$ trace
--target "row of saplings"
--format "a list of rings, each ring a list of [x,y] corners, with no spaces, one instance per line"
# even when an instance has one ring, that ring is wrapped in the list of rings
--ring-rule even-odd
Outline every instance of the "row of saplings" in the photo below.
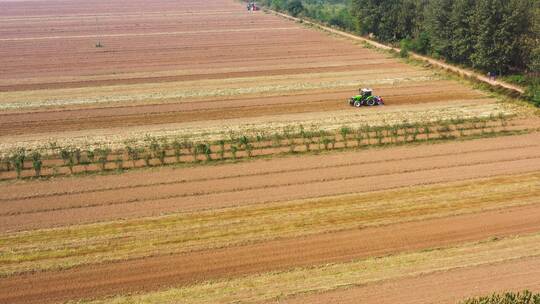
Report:
[[[4,171],[15,171],[18,179],[25,169],[33,169],[35,177],[60,174],[59,168],[66,168],[63,173],[73,174],[78,167],[81,172],[96,171],[104,171],[113,169],[121,171],[129,167],[147,167],[185,162],[194,162],[233,159],[280,153],[292,153],[338,149],[343,148],[395,144],[465,137],[480,134],[495,134],[496,130],[507,126],[507,116],[501,115],[482,119],[457,119],[418,124],[406,123],[382,126],[365,126],[358,128],[342,127],[336,132],[305,130],[302,126],[286,128],[281,132],[270,135],[259,134],[255,136],[235,136],[231,134],[228,140],[223,139],[208,143],[195,143],[184,138],[171,141],[148,137],[143,145],[134,145],[126,144],[124,148],[116,151],[107,148],[85,149],[66,147],[59,147],[52,143],[48,149],[50,156],[44,157],[38,150],[30,151],[20,148],[7,157],[3,158],[0,169]],[[42,174],[45,167],[50,169],[48,174]],[[126,165],[125,161],[132,162]]]

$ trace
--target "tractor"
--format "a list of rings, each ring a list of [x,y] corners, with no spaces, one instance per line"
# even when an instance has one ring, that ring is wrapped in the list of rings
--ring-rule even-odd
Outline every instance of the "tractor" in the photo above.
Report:
[[[366,88],[364,88],[359,90],[360,95],[358,95],[354,96],[349,99],[349,104],[352,106],[358,107],[365,106],[369,106],[384,105],[383,98],[379,96],[374,96],[372,93],[372,89]]]

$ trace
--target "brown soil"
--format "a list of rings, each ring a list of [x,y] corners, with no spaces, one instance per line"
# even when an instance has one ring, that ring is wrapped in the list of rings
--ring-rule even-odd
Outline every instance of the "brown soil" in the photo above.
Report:
[[[297,238],[272,241],[256,244],[177,255],[161,256],[109,264],[85,266],[63,271],[26,274],[11,277],[0,280],[0,303],[49,303],[63,301],[69,299],[99,297],[113,294],[160,289],[169,286],[183,285],[211,279],[216,279],[267,271],[335,262],[345,262],[362,258],[423,249],[485,239],[494,236],[501,237],[540,231],[540,205],[534,205],[479,213],[357,230],[348,230],[334,233],[315,235]]]
[[[271,193],[273,188],[277,190],[282,187],[301,185],[309,187],[309,184],[326,182],[365,179],[423,171],[428,171],[450,169],[458,167],[517,162],[521,160],[538,160],[536,156],[540,151],[540,146],[505,149],[508,154],[500,153],[500,149],[478,152],[462,153],[463,158],[451,159],[451,154],[427,157],[422,157],[421,161],[415,162],[410,159],[404,159],[396,161],[366,162],[359,160],[340,165],[329,165],[315,166],[308,169],[294,170],[285,170],[281,172],[243,175],[201,179],[188,182],[183,180],[166,182],[160,184],[140,185],[129,187],[127,192],[126,187],[112,188],[94,191],[80,191],[76,194],[45,195],[41,196],[34,194],[31,199],[15,200],[4,202],[0,215],[20,214],[41,212],[101,205],[123,204],[161,199],[176,198],[180,200],[196,196],[204,196],[213,194],[239,192],[262,189]],[[235,201],[243,201],[240,197]]]
[[[540,257],[534,257],[509,261],[487,265],[452,270],[414,277],[409,277],[356,287],[352,287],[326,293],[308,295],[281,301],[274,301],[270,303],[317,303],[332,304],[359,303],[359,299],[364,303],[389,304],[393,303],[410,304],[426,304],[431,303],[454,304],[471,297],[488,296],[494,293],[502,293],[510,291],[520,292],[526,289],[536,292],[540,289]]]
[[[28,113],[12,113],[0,114],[0,125],[2,136],[24,134],[84,130],[97,127],[102,128],[122,127],[142,125],[174,123],[262,116],[320,111],[349,110],[350,108],[346,103],[346,99],[354,93],[354,87],[350,90],[345,90],[328,93],[312,92],[314,93],[288,96],[249,98],[192,102],[171,103],[148,105],[96,108],[73,109]],[[378,93],[385,96],[386,106],[433,102],[447,102],[451,100],[477,98],[482,95],[451,83],[447,84],[440,83],[434,88],[433,83],[401,88],[381,87]]]
[[[179,1],[105,0],[16,1],[0,2],[0,96],[23,96],[58,99],[83,98],[77,90],[99,93],[113,87],[117,95],[136,96],[139,85],[152,84],[145,93],[165,87],[187,86],[185,81],[204,81],[209,88],[221,80],[273,76],[275,85],[288,84],[277,76],[300,75],[307,83],[322,80],[313,75],[325,72],[324,81],[345,80],[344,72],[363,72],[379,80],[432,74],[429,70],[407,65],[380,53],[263,12],[248,13],[240,3],[229,0],[210,1],[188,0]],[[540,133],[525,135],[440,144],[254,160],[244,162],[182,168],[165,167],[136,170],[120,174],[52,178],[48,180],[9,181],[0,183],[0,233],[210,209],[390,189],[394,188],[540,171]],[[76,267],[68,270],[27,273],[0,278],[0,303],[47,303],[153,290],[245,275],[391,254],[540,231],[540,204],[535,204],[456,216],[262,242],[195,252]],[[34,135],[45,143],[51,134],[67,131],[93,133],[99,130],[137,126],[142,129],[161,124],[217,120],[340,110],[351,110],[343,101],[359,89],[355,87],[288,91],[279,97],[268,93],[248,93],[218,98],[152,99],[4,110],[0,114],[1,139],[19,142],[16,137]],[[414,302],[447,302],[473,294],[467,288],[471,282],[479,288],[473,292],[489,293],[494,289],[538,288],[540,259],[529,259],[501,264],[396,280],[292,300],[302,302],[356,302],[359,298],[378,303],[390,299]],[[443,80],[403,81],[374,88],[377,94],[383,95],[388,106],[442,102],[450,103],[466,99],[481,100],[485,95],[457,83]],[[98,39],[105,47],[94,47]]]
[[[58,1],[51,6],[14,1],[2,4],[0,37],[0,92],[33,92],[39,97],[39,92],[57,89],[92,87],[96,93],[106,86],[119,86],[118,90],[127,96],[136,93],[137,87],[125,88],[121,85],[153,83],[157,88],[163,83],[203,80],[218,80],[244,77],[302,75],[307,79],[313,78],[313,74],[366,71],[376,79],[393,79],[416,73],[431,74],[393,59],[372,50],[356,46],[349,41],[336,39],[273,15],[260,12],[250,14],[238,3],[227,0],[219,0],[204,8],[198,1],[191,0],[173,5],[167,1],[158,1],[150,5],[122,0],[105,3],[101,0],[91,0],[78,7],[67,1]],[[0,116],[2,135],[42,134],[45,143],[48,134],[65,131],[102,129],[118,127],[155,125],[173,123],[313,112],[349,109],[344,100],[359,89],[355,87],[326,90],[303,90],[281,96],[270,96],[266,94],[194,99],[156,99],[128,102],[123,104],[107,103],[12,110],[5,110]],[[403,82],[375,87],[377,94],[383,95],[388,106],[403,104],[433,102],[451,102],[459,99],[478,98],[484,95],[457,83],[442,81]],[[102,41],[104,48],[94,48],[96,40]],[[247,82],[246,87],[259,85]],[[56,98],[73,97],[68,94]]]
[[[272,140],[263,140],[252,144],[251,156],[245,151],[238,151],[236,155],[237,159],[245,159],[253,157],[257,157],[288,154],[293,154],[290,150],[290,142],[295,141],[294,153],[318,153],[330,150],[341,150],[345,148],[358,148],[359,143],[349,135],[346,142],[341,135],[333,137],[337,142],[327,149],[321,144],[322,138],[312,136],[309,151],[299,134],[295,139],[283,139],[278,143]],[[470,122],[454,126],[454,131],[442,133],[438,131],[439,125],[432,126],[433,132],[429,135],[430,140],[444,140],[444,136],[462,140],[469,140],[488,132],[491,137],[510,135],[513,132],[521,133],[534,132],[540,125],[540,120],[520,119],[511,121],[510,125],[504,126],[498,121],[489,122],[484,126],[483,130],[472,128]],[[106,171],[118,171],[117,160],[121,160],[121,171],[136,168],[146,168],[154,166],[176,165],[180,162],[184,164],[199,165],[207,162],[207,156],[198,154],[196,163],[192,152],[185,148],[180,148],[178,159],[176,155],[176,151],[170,147],[165,153],[163,160],[152,158],[147,162],[143,159],[134,161],[126,154],[125,150],[114,151],[108,155],[107,160],[103,165]],[[42,163],[41,177],[56,177],[64,175],[95,173],[102,173],[103,169],[101,164],[95,162],[91,164],[84,164],[84,155],[81,164],[74,164],[71,169],[58,155],[57,158],[45,158]],[[396,138],[386,134],[379,143],[376,137],[376,132],[371,132],[369,143],[366,135],[360,146],[364,149],[368,147],[375,147],[383,145],[413,144],[413,139],[409,135],[406,139],[401,130]],[[217,144],[209,145],[212,151],[209,156],[212,161],[233,161],[233,156],[231,150],[231,144],[225,142],[223,155],[219,152],[222,148]],[[35,176],[32,160],[27,158],[24,164],[24,168],[20,174],[22,178],[30,178]],[[17,175],[13,168],[9,171],[0,171],[0,180],[17,179]],[[428,140],[426,134],[418,134],[415,140],[417,144]],[[409,128],[409,134],[414,133],[413,129]]]
[[[2,202],[0,209],[0,230],[5,231],[32,229],[124,218],[157,215],[167,213],[252,204],[387,189],[412,185],[436,183],[506,174],[540,171],[539,146],[532,143],[538,142],[539,134],[523,136],[480,140],[473,142],[465,142],[356,152],[265,160],[208,167],[179,169],[165,168],[153,173],[145,170],[121,175],[84,177],[73,179],[60,179],[47,182],[26,182],[3,186],[5,191],[0,195]]]

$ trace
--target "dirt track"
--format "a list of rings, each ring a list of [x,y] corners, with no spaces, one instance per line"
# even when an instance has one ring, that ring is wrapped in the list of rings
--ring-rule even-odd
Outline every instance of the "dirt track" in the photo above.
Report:
[[[179,169],[161,169],[154,173],[144,170],[121,175],[59,179],[48,182],[31,182],[4,186],[5,190],[0,196],[1,203],[0,214],[2,231],[22,230],[124,218],[157,215],[165,213],[224,207],[368,191],[388,189],[412,185],[436,183],[506,174],[530,172],[540,170],[538,138],[539,134],[436,145],[342,153],[337,154],[265,160],[211,167]]]
[[[315,235],[299,238],[271,241],[264,243],[177,255],[156,257],[110,264],[85,266],[66,271],[38,273],[16,276],[0,280],[0,303],[50,303],[77,298],[98,297],[120,293],[154,290],[168,286],[177,286],[207,280],[274,270],[283,270],[294,267],[335,262],[345,262],[362,258],[411,251],[484,239],[494,236],[501,237],[540,231],[540,205],[527,206],[479,213],[357,230],[348,230],[334,233]]]

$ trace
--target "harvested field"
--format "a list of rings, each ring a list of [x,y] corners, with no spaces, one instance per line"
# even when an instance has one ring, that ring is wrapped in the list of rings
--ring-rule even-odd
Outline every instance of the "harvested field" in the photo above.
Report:
[[[540,284],[538,280],[540,267],[540,258],[536,257],[525,259],[519,259],[487,265],[457,269],[445,272],[439,272],[413,277],[389,280],[378,283],[348,288],[325,294],[316,294],[278,302],[278,303],[356,303],[359,297],[369,303],[412,303],[433,303],[433,299],[437,299],[437,303],[446,304],[454,304],[480,294],[490,294],[496,291],[505,291],[540,290]]]
[[[82,148],[107,147],[114,149],[124,148],[124,142],[143,142],[146,136],[159,138],[189,140],[197,142],[229,139],[231,135],[239,136],[243,135],[252,136],[263,134],[270,136],[274,133],[280,133],[286,128],[303,126],[309,130],[323,130],[334,132],[344,125],[354,128],[368,125],[377,126],[407,122],[412,123],[420,123],[443,120],[455,119],[487,118],[500,115],[509,116],[522,115],[520,108],[511,105],[497,104],[491,99],[486,101],[464,100],[456,101],[452,104],[429,104],[427,109],[425,105],[405,106],[398,106],[381,111],[373,109],[367,109],[361,113],[355,112],[331,111],[316,113],[289,114],[277,116],[271,115],[261,117],[220,119],[216,120],[182,123],[162,123],[158,125],[123,127],[113,127],[97,130],[90,135],[85,131],[70,131],[48,134],[45,139],[42,134],[27,133],[18,135],[4,135],[5,142],[0,143],[0,151],[4,152],[12,150],[22,145],[28,149],[45,148],[51,143],[64,147],[78,147]],[[38,126],[41,131],[55,125],[53,121],[43,123],[44,127]],[[103,125],[107,127],[113,118],[104,118]],[[527,125],[533,128],[539,124],[528,120]],[[31,127],[33,123],[28,121],[20,132],[24,132],[24,128]],[[12,121],[7,123],[14,127],[19,124]],[[248,111],[256,110],[257,106],[249,107]],[[191,116],[190,111],[181,115]],[[145,113],[145,118],[152,115]],[[68,124],[64,120],[61,124]],[[6,133],[10,132],[7,126]]]
[[[533,204],[540,191],[534,187],[540,179],[540,174],[519,176],[512,179],[503,178],[486,181],[477,181],[478,185],[462,184],[453,184],[447,187],[430,187],[404,191],[400,190],[357,195],[341,196],[319,199],[265,204],[261,206],[249,206],[229,209],[194,212],[153,219],[132,220],[120,223],[122,230],[117,231],[118,223],[62,228],[46,231],[27,232],[20,235],[9,236],[2,241],[11,243],[11,252],[4,255],[0,275],[50,269],[60,264],[64,268],[100,261],[111,261],[162,254],[196,251],[272,239],[278,237],[290,237],[355,228],[364,228],[403,221],[408,221],[461,213]],[[87,239],[83,247],[76,241],[83,235],[100,235],[94,239]],[[56,247],[71,253],[64,258],[57,256]],[[287,219],[285,226],[279,224],[280,219]],[[219,232],[224,227],[233,233]],[[455,197],[454,189],[460,190],[459,196]],[[161,244],[158,251],[152,248],[157,244]],[[186,237],[190,233],[198,237]],[[50,264],[50,258],[54,258],[54,264]],[[442,205],[435,203],[445,201]]]
[[[420,252],[408,253],[384,257],[361,260],[347,263],[330,264],[318,267],[299,268],[286,272],[273,272],[261,275],[250,276],[229,280],[170,289],[141,295],[127,295],[101,300],[93,301],[89,303],[109,303],[150,302],[173,303],[179,299],[188,303],[226,302],[236,298],[241,298],[251,302],[282,298],[294,294],[318,291],[325,291],[331,288],[337,288],[355,284],[363,284],[402,277],[404,272],[410,276],[481,265],[488,266],[493,263],[525,259],[532,261],[531,266],[535,265],[536,258],[539,254],[537,243],[538,235],[533,235],[496,241],[464,244],[460,246]],[[533,278],[539,272],[532,272]]]
[[[228,0],[217,1],[203,11],[197,1],[187,1],[174,5],[166,1],[132,11],[118,9],[125,6],[135,10],[137,4],[118,1],[111,3],[94,0],[94,12],[73,14],[74,4],[61,1],[55,2],[56,10],[52,16],[50,5],[40,3],[31,7],[22,2],[8,2],[1,4],[3,17],[0,33],[0,134],[0,153],[7,153],[17,147],[35,148],[54,141],[80,147],[87,145],[111,145],[146,134],[154,135],[183,136],[212,121],[214,125],[228,125],[232,130],[250,127],[238,121],[250,121],[260,129],[267,121],[303,121],[325,126],[325,121],[306,121],[308,117],[339,120],[344,116],[358,115],[357,109],[349,109],[344,100],[355,93],[360,86],[372,86],[378,94],[384,96],[388,107],[380,110],[383,116],[375,118],[380,122],[388,110],[391,117],[400,105],[431,103],[426,108],[438,108],[421,117],[442,116],[453,118],[479,115],[475,109],[466,106],[458,112],[443,108],[457,104],[485,105],[481,115],[513,113],[515,109],[502,108],[484,94],[453,81],[446,80],[429,69],[410,66],[386,55],[325,34],[263,12],[248,14],[239,5]],[[406,113],[399,119],[418,120],[418,115]],[[104,48],[94,48],[95,40],[103,41]],[[298,117],[287,117],[296,112]],[[164,6],[166,13],[157,8]]]
[[[40,228],[122,218],[158,215],[165,213],[255,204],[276,201],[388,189],[418,184],[427,184],[506,174],[532,172],[539,170],[540,134],[445,144],[322,155],[253,161],[245,163],[182,169],[165,168],[154,171],[137,171],[119,175],[59,179],[44,183],[39,181],[3,185],[0,230],[4,231]],[[364,183],[367,178],[370,182]]]
[[[295,267],[329,263],[347,262],[356,259],[393,254],[399,252],[410,252],[440,246],[451,246],[459,243],[485,239],[491,236],[502,237],[539,231],[539,207],[535,205],[530,207],[521,207],[456,216],[362,229],[355,229],[266,242],[211,250],[197,251],[191,253],[160,256],[108,264],[84,266],[62,271],[40,272],[15,276],[0,280],[0,290],[4,291],[0,297],[0,303],[52,303],[73,298],[88,298],[120,293],[155,290],[167,286],[190,285],[194,283],[268,271],[285,270]],[[516,218],[522,219],[518,224],[514,223]],[[290,248],[303,248],[303,250],[290,250]],[[170,267],[170,265],[184,265],[181,267]],[[477,221],[478,217],[482,217],[483,221]]]
[[[124,144],[125,146],[117,150],[97,148],[92,151],[90,147],[86,149],[61,147],[54,150],[48,148],[25,152],[32,156],[41,151],[41,156],[46,155],[38,172],[32,159],[22,161],[17,170],[9,170],[9,162],[4,161],[4,167],[0,175],[0,179],[32,177],[38,174],[42,177],[79,174],[102,173],[114,170],[119,173],[127,169],[145,168],[157,166],[165,166],[206,165],[212,162],[226,162],[290,154],[307,153],[317,153],[352,149],[361,150],[378,147],[388,148],[392,146],[427,143],[438,141],[467,140],[488,137],[507,136],[527,133],[535,130],[538,122],[528,123],[528,120],[512,120],[510,127],[504,115],[499,117],[483,118],[475,118],[457,121],[439,121],[423,123],[405,123],[381,126],[365,126],[343,125],[337,130],[307,129],[303,127],[285,127],[281,134],[277,132],[270,136],[259,133],[253,136],[242,134],[237,135],[229,134],[230,138],[207,142],[192,142],[184,138],[182,141],[176,139],[170,143],[164,138],[143,137],[141,141],[132,140]],[[42,152],[52,151],[48,156]]]
[[[0,1],[0,304],[99,303],[393,303],[454,303],[462,298],[499,291],[540,288],[540,120],[533,110],[516,102],[509,103],[428,67],[410,65],[392,56],[263,11],[248,13],[242,3],[230,0],[186,1],[95,0]],[[362,86],[370,86],[385,99],[384,107],[352,109],[345,101]]]
[[[151,105],[142,105],[138,107],[110,107],[79,110],[73,109],[16,113],[7,112],[2,118],[5,135],[24,134],[32,131],[42,133],[54,131],[79,131],[96,124],[103,123],[102,127],[136,126],[144,123],[150,125],[170,123],[186,123],[198,121],[219,120],[235,118],[243,118],[262,117],[270,115],[274,117],[281,113],[312,113],[315,105],[317,111],[326,110],[335,112],[339,109],[343,109],[343,101],[352,94],[350,90],[340,92],[316,94],[317,96],[302,94],[280,96],[237,99],[230,99],[223,102],[207,101]],[[448,90],[443,86],[436,87],[439,92],[433,91],[432,84],[414,88],[411,92],[405,87],[392,94],[392,89],[381,88],[380,94],[394,98],[394,105],[420,103],[433,101],[439,103],[449,101]],[[489,99],[479,100],[473,98],[478,97],[477,93],[469,93],[453,92],[460,95],[460,100],[453,99],[454,103],[467,104],[478,103],[493,107],[502,107],[504,106],[488,104],[494,101]],[[359,113],[339,111],[341,115],[354,115]],[[429,107],[441,108],[441,104],[433,104]],[[463,111],[465,115],[474,115],[474,112]],[[321,115],[320,111],[314,114]]]

